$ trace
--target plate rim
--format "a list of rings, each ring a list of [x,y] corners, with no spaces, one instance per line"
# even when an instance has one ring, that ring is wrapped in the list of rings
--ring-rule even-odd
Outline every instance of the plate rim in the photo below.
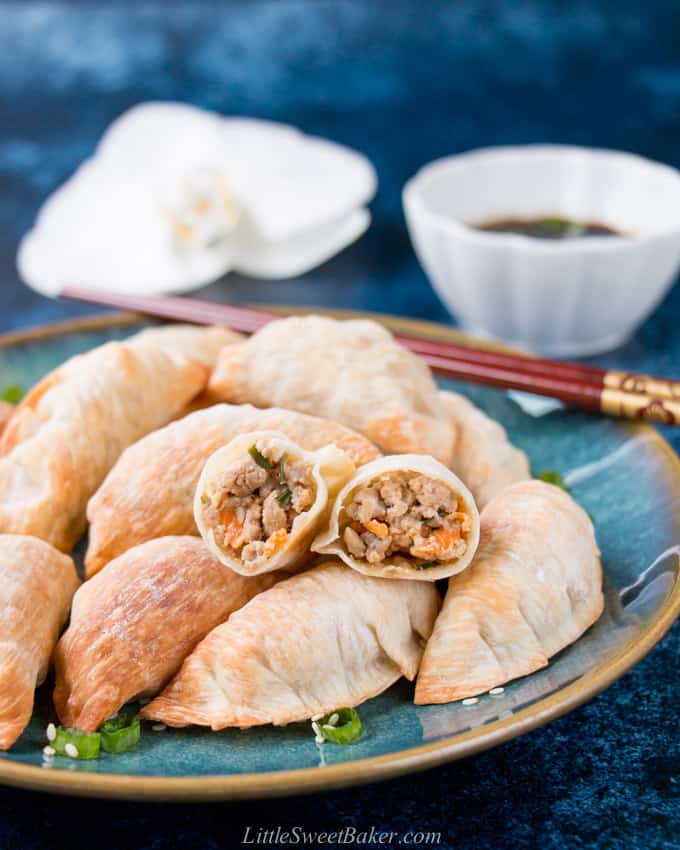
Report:
[[[680,576],[676,576],[673,586],[662,608],[639,636],[605,659],[603,663],[564,688],[541,699],[511,716],[453,736],[393,753],[327,766],[243,774],[172,777],[82,773],[23,764],[0,758],[0,783],[31,790],[85,797],[185,802],[253,799],[319,792],[366,784],[438,766],[489,749],[541,726],[571,711],[602,692],[648,654],[669,630],[680,613]],[[455,328],[435,322],[356,310],[335,310],[305,306],[259,305],[283,314],[316,312],[339,317],[369,316],[383,322],[388,328],[427,338],[437,338],[467,344],[507,350],[503,345],[470,337]],[[109,313],[87,316],[0,334],[0,349],[70,334],[134,325],[148,318],[134,313]],[[625,423],[625,427],[652,440],[666,461],[672,487],[680,494],[680,459],[659,432],[646,423]]]

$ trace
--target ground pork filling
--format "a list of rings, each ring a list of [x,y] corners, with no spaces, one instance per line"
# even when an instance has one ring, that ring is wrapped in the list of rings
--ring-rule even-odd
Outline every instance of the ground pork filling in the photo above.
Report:
[[[310,509],[317,494],[310,464],[289,456],[281,449],[270,446],[260,440],[251,446],[246,455],[232,462],[223,472],[210,493],[202,496],[204,524],[213,531],[215,540],[220,547],[231,551],[245,562],[253,562],[271,557],[285,544],[296,516]]]
[[[466,552],[472,524],[469,514],[462,510],[457,495],[445,484],[420,473],[408,471],[396,471],[382,474],[355,490],[344,510],[343,539],[349,553],[357,559],[378,565],[389,560],[389,564],[406,565],[415,569],[426,569],[460,557]]]

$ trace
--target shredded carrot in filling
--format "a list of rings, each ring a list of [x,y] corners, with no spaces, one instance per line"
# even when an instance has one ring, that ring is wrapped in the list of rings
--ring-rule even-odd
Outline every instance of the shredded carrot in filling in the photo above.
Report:
[[[317,495],[310,464],[289,457],[282,451],[266,445],[260,440],[248,450],[246,455],[234,461],[225,469],[213,491],[201,497],[204,524],[211,529],[218,545],[231,550],[245,561],[255,561],[271,557],[284,546],[297,516],[311,508]]]
[[[462,556],[467,549],[467,538],[472,528],[471,518],[461,507],[456,493],[443,482],[415,472],[398,471],[385,473],[356,489],[344,510],[345,525],[342,534],[344,542],[350,554],[371,564],[379,564],[388,560],[393,563],[402,562],[420,570]]]
[[[220,512],[220,522],[224,529],[223,536],[225,543],[232,547],[237,547],[243,543],[243,523],[238,520],[234,511],[230,509],[225,509]]]
[[[364,523],[364,528],[368,531],[373,533],[379,538],[383,539],[389,535],[389,529],[387,525],[376,520],[369,520]]]

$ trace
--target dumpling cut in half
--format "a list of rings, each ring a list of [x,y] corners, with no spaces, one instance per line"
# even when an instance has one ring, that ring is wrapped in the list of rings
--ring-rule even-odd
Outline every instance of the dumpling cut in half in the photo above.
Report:
[[[416,704],[443,703],[474,696],[546,666],[549,658],[577,639],[600,615],[604,606],[600,560],[592,522],[584,510],[563,490],[537,480],[510,485],[482,511],[480,545],[469,569],[450,580],[446,598],[424,656],[416,688]]]
[[[345,453],[332,444],[315,451],[307,451],[281,433],[274,431],[257,431],[237,437],[210,457],[203,470],[196,492],[194,514],[199,531],[211,550],[223,564],[244,575],[255,575],[280,569],[294,570],[310,559],[310,542],[329,514],[332,498],[355,471],[354,465]]]
[[[208,635],[185,662],[177,676],[157,698],[143,709],[141,716],[179,727],[194,724],[218,729],[272,724],[283,725],[342,707],[353,707],[379,694],[403,676],[412,680],[419,666],[423,644],[429,636],[441,602],[435,586],[424,582],[391,582],[364,576],[336,563],[328,563],[283,581],[261,594]]]
[[[456,475],[433,458],[420,455],[395,455],[374,461],[361,468],[342,489],[335,500],[328,529],[316,538],[312,545],[313,551],[327,555],[337,555],[351,568],[365,574],[384,578],[432,581],[450,576],[463,570],[473,558],[479,539],[479,515],[472,495]]]
[[[0,750],[5,750],[12,746],[30,720],[33,708],[35,687],[45,679],[52,652],[62,626],[68,615],[72,597],[79,583],[74,564],[70,558],[39,539],[29,536],[0,534]]]

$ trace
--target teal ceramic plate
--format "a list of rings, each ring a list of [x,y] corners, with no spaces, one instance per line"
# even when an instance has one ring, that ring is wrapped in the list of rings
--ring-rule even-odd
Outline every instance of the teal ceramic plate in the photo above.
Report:
[[[360,708],[366,734],[353,746],[316,745],[308,724],[218,733],[193,730],[155,732],[146,729],[139,748],[124,756],[103,756],[96,762],[55,761],[54,768],[41,768],[45,724],[52,719],[48,688],[40,690],[32,723],[12,750],[0,756],[0,782],[62,793],[115,797],[195,800],[273,796],[369,782],[453,760],[496,745],[540,725],[586,701],[618,678],[652,648],[680,613],[680,462],[668,445],[649,426],[632,426],[571,411],[560,411],[533,419],[501,392],[467,386],[463,391],[507,428],[513,441],[529,454],[534,470],[557,469],[565,476],[576,499],[592,514],[603,556],[607,602],[603,617],[575,644],[558,655],[546,669],[508,685],[501,697],[484,696],[471,708],[458,704],[415,708],[412,702],[412,685],[403,682]],[[27,386],[71,355],[135,330],[133,317],[107,317],[45,328],[0,339],[0,383]],[[388,325],[417,335],[461,340],[460,335],[441,326],[383,318]]]

